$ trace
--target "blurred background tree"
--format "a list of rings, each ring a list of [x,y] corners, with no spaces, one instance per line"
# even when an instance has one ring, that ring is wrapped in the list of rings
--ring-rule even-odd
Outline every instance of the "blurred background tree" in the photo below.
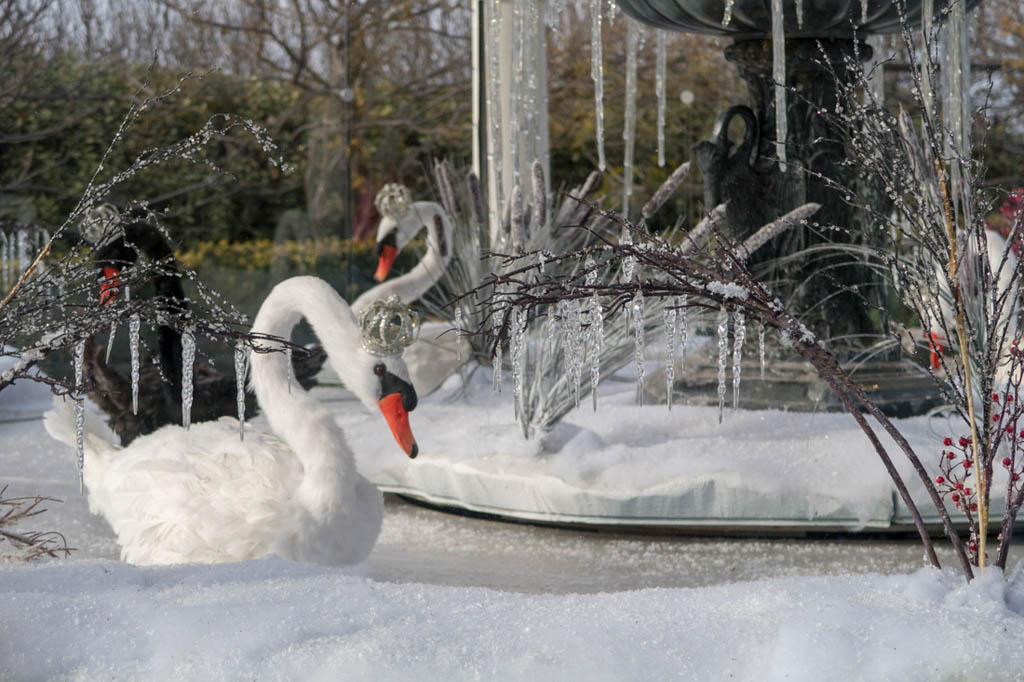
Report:
[[[433,196],[429,158],[449,157],[457,168],[468,168],[470,155],[470,9],[467,0],[403,0],[385,3],[368,0],[204,0],[6,0],[0,3],[0,219],[51,224],[68,212],[135,92],[168,87],[186,70],[207,74],[186,84],[180,96],[151,112],[121,148],[126,154],[160,144],[198,126],[212,113],[230,110],[262,124],[284,147],[295,172],[284,175],[267,165],[250,139],[232,138],[219,146],[217,163],[234,174],[230,180],[217,179],[202,166],[183,163],[135,179],[123,193],[170,211],[167,222],[182,250],[201,242],[369,236],[375,226],[374,193],[384,182],[406,182],[419,199]],[[667,166],[657,166],[654,34],[649,31],[640,55],[635,190],[639,197],[654,190],[678,164],[691,158],[693,143],[709,136],[715,115],[729,104],[746,101],[746,91],[734,68],[721,57],[726,40],[674,33],[668,36]],[[573,0],[549,36],[551,173],[555,187],[577,185],[596,165],[593,92],[590,71],[588,3]],[[1024,29],[1017,0],[984,0],[977,13],[977,64],[991,66],[994,80],[989,180],[1009,188],[1024,184],[1019,163],[1024,147]],[[602,190],[615,206],[621,193],[625,20],[621,11],[604,27],[606,138],[609,167]],[[691,218],[701,211],[701,177],[694,173],[659,219]],[[897,63],[886,78],[890,107],[910,100],[906,77]]]

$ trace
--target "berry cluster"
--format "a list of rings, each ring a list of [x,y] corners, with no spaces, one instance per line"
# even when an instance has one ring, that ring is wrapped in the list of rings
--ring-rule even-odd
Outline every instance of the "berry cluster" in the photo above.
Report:
[[[968,484],[973,472],[973,462],[971,448],[971,438],[967,436],[962,436],[956,441],[949,437],[945,438],[943,444],[947,449],[943,449],[939,465],[941,473],[935,479],[939,493],[944,499],[948,496],[957,508],[961,510],[970,517],[970,512],[978,510],[975,491]]]
[[[1017,419],[1021,412],[1019,405],[1015,405],[1014,395],[1007,391],[1001,402],[998,394],[992,393],[993,410],[992,421],[997,430],[1003,436],[999,440],[1008,444],[1004,450],[1008,455],[1001,458],[1001,465],[1008,470],[1010,476],[1009,489],[1011,493],[1020,487],[1024,478],[1024,429],[1018,429]]]

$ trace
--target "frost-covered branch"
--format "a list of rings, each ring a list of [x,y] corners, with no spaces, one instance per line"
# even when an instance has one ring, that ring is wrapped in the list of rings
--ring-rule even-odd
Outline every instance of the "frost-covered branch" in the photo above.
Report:
[[[12,548],[8,551],[0,550],[0,561],[27,561],[45,557],[56,558],[69,556],[73,548],[68,547],[63,535],[55,531],[41,531],[23,530],[17,527],[27,519],[40,515],[48,510],[39,506],[45,502],[61,502],[52,498],[37,496],[12,498],[4,496],[8,487],[4,485],[0,490],[0,546],[5,542]]]

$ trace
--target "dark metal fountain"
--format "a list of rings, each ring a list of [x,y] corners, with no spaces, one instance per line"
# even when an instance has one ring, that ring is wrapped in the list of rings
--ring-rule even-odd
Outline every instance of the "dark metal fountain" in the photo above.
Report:
[[[821,203],[815,222],[846,229],[828,232],[810,229],[789,232],[764,250],[760,264],[764,278],[821,338],[831,339],[832,348],[842,356],[845,348],[855,354],[888,332],[886,317],[869,314],[870,306],[884,311],[885,285],[857,259],[838,250],[816,249],[813,256],[793,258],[794,254],[828,242],[878,245],[886,236],[857,205],[869,205],[884,213],[887,200],[876,183],[843,163],[845,131],[836,129],[838,117],[820,115],[837,109],[839,89],[852,83],[859,73],[852,66],[873,56],[866,36],[900,31],[901,10],[910,26],[920,24],[923,0],[786,0],[783,4],[785,42],[786,120],[784,146],[786,164],[780,164],[776,130],[775,80],[773,76],[772,5],[771,0],[734,0],[727,25],[723,20],[727,13],[726,0],[616,0],[629,16],[655,28],[732,37],[735,41],[725,49],[725,58],[734,63],[749,88],[750,104],[730,106],[718,116],[710,139],[696,144],[693,156],[704,177],[704,198],[707,208],[726,201],[725,234],[738,239],[805,202]],[[905,373],[893,362],[889,368],[875,364],[879,385],[900,386],[894,412],[916,411],[931,404],[929,382],[908,389]],[[818,388],[789,372],[794,382],[790,407],[816,400]],[[738,117],[744,124],[743,140],[737,145],[729,141],[729,124]],[[934,20],[939,22],[946,0],[934,0]],[[779,386],[771,387],[765,397],[771,405]],[[824,178],[845,189],[834,190]]]

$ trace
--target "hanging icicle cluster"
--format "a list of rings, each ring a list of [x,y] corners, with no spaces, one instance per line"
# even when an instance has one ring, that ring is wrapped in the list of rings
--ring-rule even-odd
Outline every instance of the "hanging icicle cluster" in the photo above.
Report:
[[[35,255],[50,239],[50,232],[42,227],[16,228],[9,233],[0,230],[0,287],[5,295],[29,267],[34,259]]]

